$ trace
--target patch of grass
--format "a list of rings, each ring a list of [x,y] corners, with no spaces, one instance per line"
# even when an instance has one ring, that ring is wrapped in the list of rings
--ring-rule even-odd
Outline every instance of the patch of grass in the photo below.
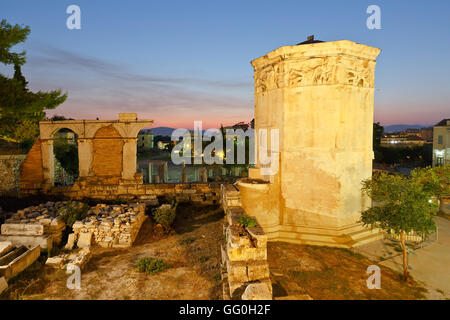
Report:
[[[156,273],[161,272],[169,268],[169,267],[165,261],[161,259],[146,257],[140,259],[139,260],[136,264],[136,269],[140,272],[145,272],[151,275]]]
[[[188,238],[186,238],[179,241],[179,244],[182,245],[188,245],[196,241],[196,238],[190,237]]]
[[[202,263],[207,262],[210,258],[210,256],[201,256],[199,259],[200,262]]]
[[[351,256],[355,257],[359,259],[364,259],[365,257],[365,256],[350,249],[344,248],[340,248]]]
[[[252,217],[245,215],[241,215],[237,220],[239,224],[243,226],[244,227],[255,227],[257,224],[256,219]]]

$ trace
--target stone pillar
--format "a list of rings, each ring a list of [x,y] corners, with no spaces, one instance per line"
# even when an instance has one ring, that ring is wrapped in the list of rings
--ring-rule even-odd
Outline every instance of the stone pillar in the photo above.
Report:
[[[54,184],[54,161],[53,144],[53,140],[42,140],[41,143],[42,164],[43,172],[44,185],[44,189],[47,188],[52,187]]]
[[[163,167],[164,181],[167,183],[169,181],[168,168],[168,164],[166,160],[163,165]]]
[[[137,160],[136,156],[137,152],[137,138],[126,138],[128,139],[124,139],[123,154],[123,165],[122,178],[125,179],[129,180],[133,180],[136,172],[136,164]]]
[[[275,174],[267,176],[258,164],[256,169],[251,170],[251,178],[261,177],[268,184],[239,183],[243,206],[249,215],[256,216],[270,239],[303,243],[347,247],[369,240],[370,234],[357,223],[361,213],[370,203],[361,193],[361,181],[371,177],[373,153],[372,148],[374,85],[375,60],[379,53],[379,49],[345,40],[281,47],[253,61],[255,85],[255,128],[259,139],[261,129],[267,129],[269,138],[273,129],[279,129],[279,167]],[[258,140],[258,154],[261,145]],[[268,150],[273,149],[269,142]]]
[[[201,170],[201,182],[206,183],[208,182],[207,168],[206,167],[202,167]]]
[[[165,180],[164,163],[163,165],[162,163],[158,165],[158,173],[159,179],[161,183],[165,183],[166,182]]]
[[[153,166],[152,162],[149,162],[148,167],[148,176],[149,178],[148,183],[153,183]]]
[[[79,177],[86,177],[92,175],[93,148],[92,140],[90,139],[80,139],[79,137],[78,142],[78,147],[79,169]]]
[[[185,164],[183,161],[182,166],[182,181],[180,182],[185,183],[187,183],[188,179],[187,181],[187,177]]]

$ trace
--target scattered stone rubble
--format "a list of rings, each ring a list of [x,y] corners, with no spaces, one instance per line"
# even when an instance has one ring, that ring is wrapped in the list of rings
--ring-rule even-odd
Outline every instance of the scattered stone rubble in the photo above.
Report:
[[[239,217],[246,214],[240,206],[235,205],[240,203],[236,199],[238,192],[235,186],[229,185],[222,188],[222,193],[230,193],[227,195],[222,195],[223,206],[225,210],[226,218],[224,225],[224,230],[225,242],[222,246],[222,260],[224,287],[224,299],[262,300],[272,300],[272,287],[269,275],[269,268],[267,260],[267,237],[260,226],[250,227],[243,227],[238,222]]]
[[[88,215],[84,220],[75,222],[73,226],[74,235],[69,235],[68,243],[66,248],[70,249],[76,242],[78,247],[83,248],[89,247],[94,243],[104,247],[129,247],[133,244],[142,225],[146,218],[145,212],[146,208],[145,204],[134,203],[130,204],[113,205],[99,204],[89,210]]]
[[[28,246],[39,245],[44,249],[51,249],[53,244],[60,245],[62,238],[62,234],[66,226],[59,216],[60,209],[66,206],[68,202],[64,201],[53,202],[49,202],[19,210],[9,218],[5,220],[1,227],[1,232],[0,241],[10,241],[14,244],[23,244]]]
[[[89,248],[83,248],[77,252],[72,253],[60,254],[60,255],[48,258],[46,262],[46,265],[53,268],[66,269],[68,265],[72,264],[73,265],[77,266],[81,269],[84,267],[91,257],[91,253]]]

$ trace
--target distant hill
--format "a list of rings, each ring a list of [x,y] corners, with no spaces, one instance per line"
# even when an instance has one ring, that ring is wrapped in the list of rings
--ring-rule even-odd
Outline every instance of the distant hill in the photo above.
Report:
[[[397,124],[393,125],[390,125],[384,126],[384,132],[389,133],[402,131],[406,129],[417,129],[430,127],[433,125],[424,125],[414,124],[410,125],[404,124]]]
[[[155,136],[159,135],[164,136],[171,136],[173,130],[175,130],[174,128],[166,127],[157,127],[155,128],[151,128],[151,130]]]
[[[174,128],[166,127],[158,127],[154,128],[147,128],[153,132],[154,136],[156,136],[158,135],[171,137],[172,133],[175,129]],[[203,134],[206,130],[202,130]],[[188,130],[192,132],[194,131],[192,130]]]
[[[417,129],[430,127],[433,125],[424,125],[414,124],[410,125],[406,124],[397,124],[393,125],[390,125],[384,126],[384,132],[389,133],[395,132],[399,132],[409,128],[413,129]],[[170,137],[174,128],[166,127],[157,127],[155,128],[150,128],[154,135],[168,136]]]

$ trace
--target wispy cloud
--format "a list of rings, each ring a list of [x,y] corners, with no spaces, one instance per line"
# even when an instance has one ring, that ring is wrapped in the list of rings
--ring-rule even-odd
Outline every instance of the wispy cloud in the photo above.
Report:
[[[184,85],[188,84],[199,85],[203,85],[226,88],[245,87],[251,88],[252,84],[251,80],[246,81],[238,80],[215,80],[187,77],[164,77],[148,75],[144,75],[132,72],[127,67],[94,57],[84,55],[70,51],[46,45],[40,45],[36,48],[40,49],[38,54],[31,57],[29,60],[33,66],[41,68],[59,68],[61,67],[79,72],[83,70],[113,79],[133,82],[176,85]]]
[[[145,75],[134,72],[128,67],[98,58],[44,45],[40,45],[29,57],[27,66],[36,89],[46,90],[61,88],[68,91],[68,100],[55,110],[48,113],[50,115],[57,113],[77,118],[116,118],[119,112],[137,112],[140,118],[147,118],[154,119],[156,124],[172,126],[192,126],[194,120],[203,120],[207,126],[216,126],[221,123],[228,124],[239,121],[249,121],[253,115],[252,86],[251,80],[245,81],[222,79],[203,79],[191,77],[161,77],[157,75]],[[236,94],[236,89],[244,93]]]

